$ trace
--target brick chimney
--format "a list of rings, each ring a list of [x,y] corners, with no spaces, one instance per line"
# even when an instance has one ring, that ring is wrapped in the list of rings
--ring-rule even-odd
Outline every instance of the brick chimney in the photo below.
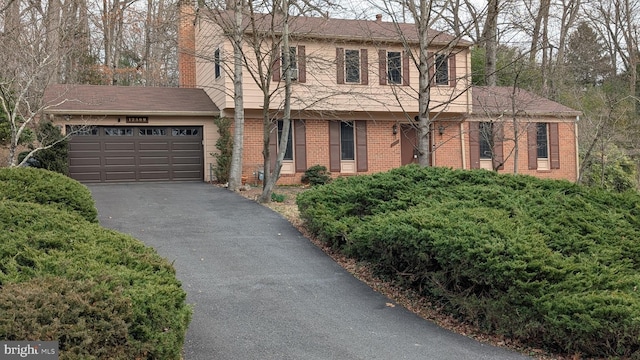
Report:
[[[178,8],[179,14],[178,19],[178,61],[179,83],[179,87],[188,88],[196,88],[196,68],[195,45],[195,27],[196,13],[194,0],[180,0]]]
[[[382,21],[382,14],[376,14],[376,22],[379,23]]]

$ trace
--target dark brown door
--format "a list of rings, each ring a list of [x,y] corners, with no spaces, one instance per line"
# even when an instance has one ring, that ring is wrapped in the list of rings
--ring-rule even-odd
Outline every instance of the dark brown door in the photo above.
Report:
[[[417,148],[417,130],[412,126],[408,124],[401,124],[401,165],[405,165],[419,162],[418,156],[419,154]],[[431,159],[430,154],[425,155],[429,157],[429,164],[431,164]],[[431,139],[428,144],[431,148]]]
[[[401,164],[404,165],[415,163],[418,163],[417,140],[417,133],[415,128],[410,125],[406,124],[401,124]]]

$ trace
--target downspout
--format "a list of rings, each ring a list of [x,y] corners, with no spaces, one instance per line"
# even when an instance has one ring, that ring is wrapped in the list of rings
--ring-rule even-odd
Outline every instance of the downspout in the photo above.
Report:
[[[464,125],[465,121],[460,122],[460,129],[461,149],[462,169],[466,169],[467,168],[466,163],[466,154],[464,130]]]
[[[580,115],[576,116],[576,120],[574,123],[574,129],[575,137],[574,135],[575,142],[575,146],[576,166],[576,176],[575,181],[577,182],[580,177],[580,169],[579,158],[578,137],[578,128],[579,116]]]

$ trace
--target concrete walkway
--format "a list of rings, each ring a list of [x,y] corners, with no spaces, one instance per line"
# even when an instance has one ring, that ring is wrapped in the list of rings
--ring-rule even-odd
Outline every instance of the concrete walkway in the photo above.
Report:
[[[397,359],[471,360],[528,359],[516,353],[486,345],[448,331],[418,317],[399,306],[388,307],[389,299],[375,292],[345,271],[311,243],[278,214],[265,207],[226,190],[202,183],[137,183],[129,184],[89,185],[99,209],[99,219],[103,226],[130,234],[156,249],[163,256],[173,262],[194,311],[185,346],[185,360],[296,359],[306,360]]]

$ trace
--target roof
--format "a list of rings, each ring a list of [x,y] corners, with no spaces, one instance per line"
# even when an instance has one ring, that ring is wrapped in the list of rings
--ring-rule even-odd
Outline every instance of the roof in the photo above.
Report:
[[[300,16],[289,16],[289,31],[292,37],[299,38],[329,39],[334,40],[372,42],[382,42],[401,43],[403,39],[399,36],[400,32],[409,43],[417,44],[419,39],[416,24],[408,23],[398,23],[383,21],[379,18],[375,20],[363,20]],[[441,31],[430,29],[429,34],[431,45],[470,47],[472,43]],[[283,24],[271,14],[255,14],[253,19],[258,32],[268,32],[272,25],[272,19],[274,29],[277,35],[282,32]],[[234,24],[234,11],[223,11],[208,14],[210,18],[224,28]],[[243,27],[248,34],[254,33],[249,19],[246,15],[243,19]]]
[[[85,85],[51,85],[46,88],[44,96],[45,112],[52,114],[113,115],[155,115],[172,116],[176,115],[183,116],[214,116],[219,114],[219,110],[203,89],[187,88],[153,87]]]
[[[528,91],[516,88],[514,94],[514,88],[505,86],[474,86],[471,91],[472,93],[472,112],[477,115],[482,114],[494,115],[513,114],[513,108],[515,105],[515,112],[519,115],[570,117],[580,116],[581,112],[568,107],[543,97],[539,96]],[[511,99],[515,99],[514,104]]]

